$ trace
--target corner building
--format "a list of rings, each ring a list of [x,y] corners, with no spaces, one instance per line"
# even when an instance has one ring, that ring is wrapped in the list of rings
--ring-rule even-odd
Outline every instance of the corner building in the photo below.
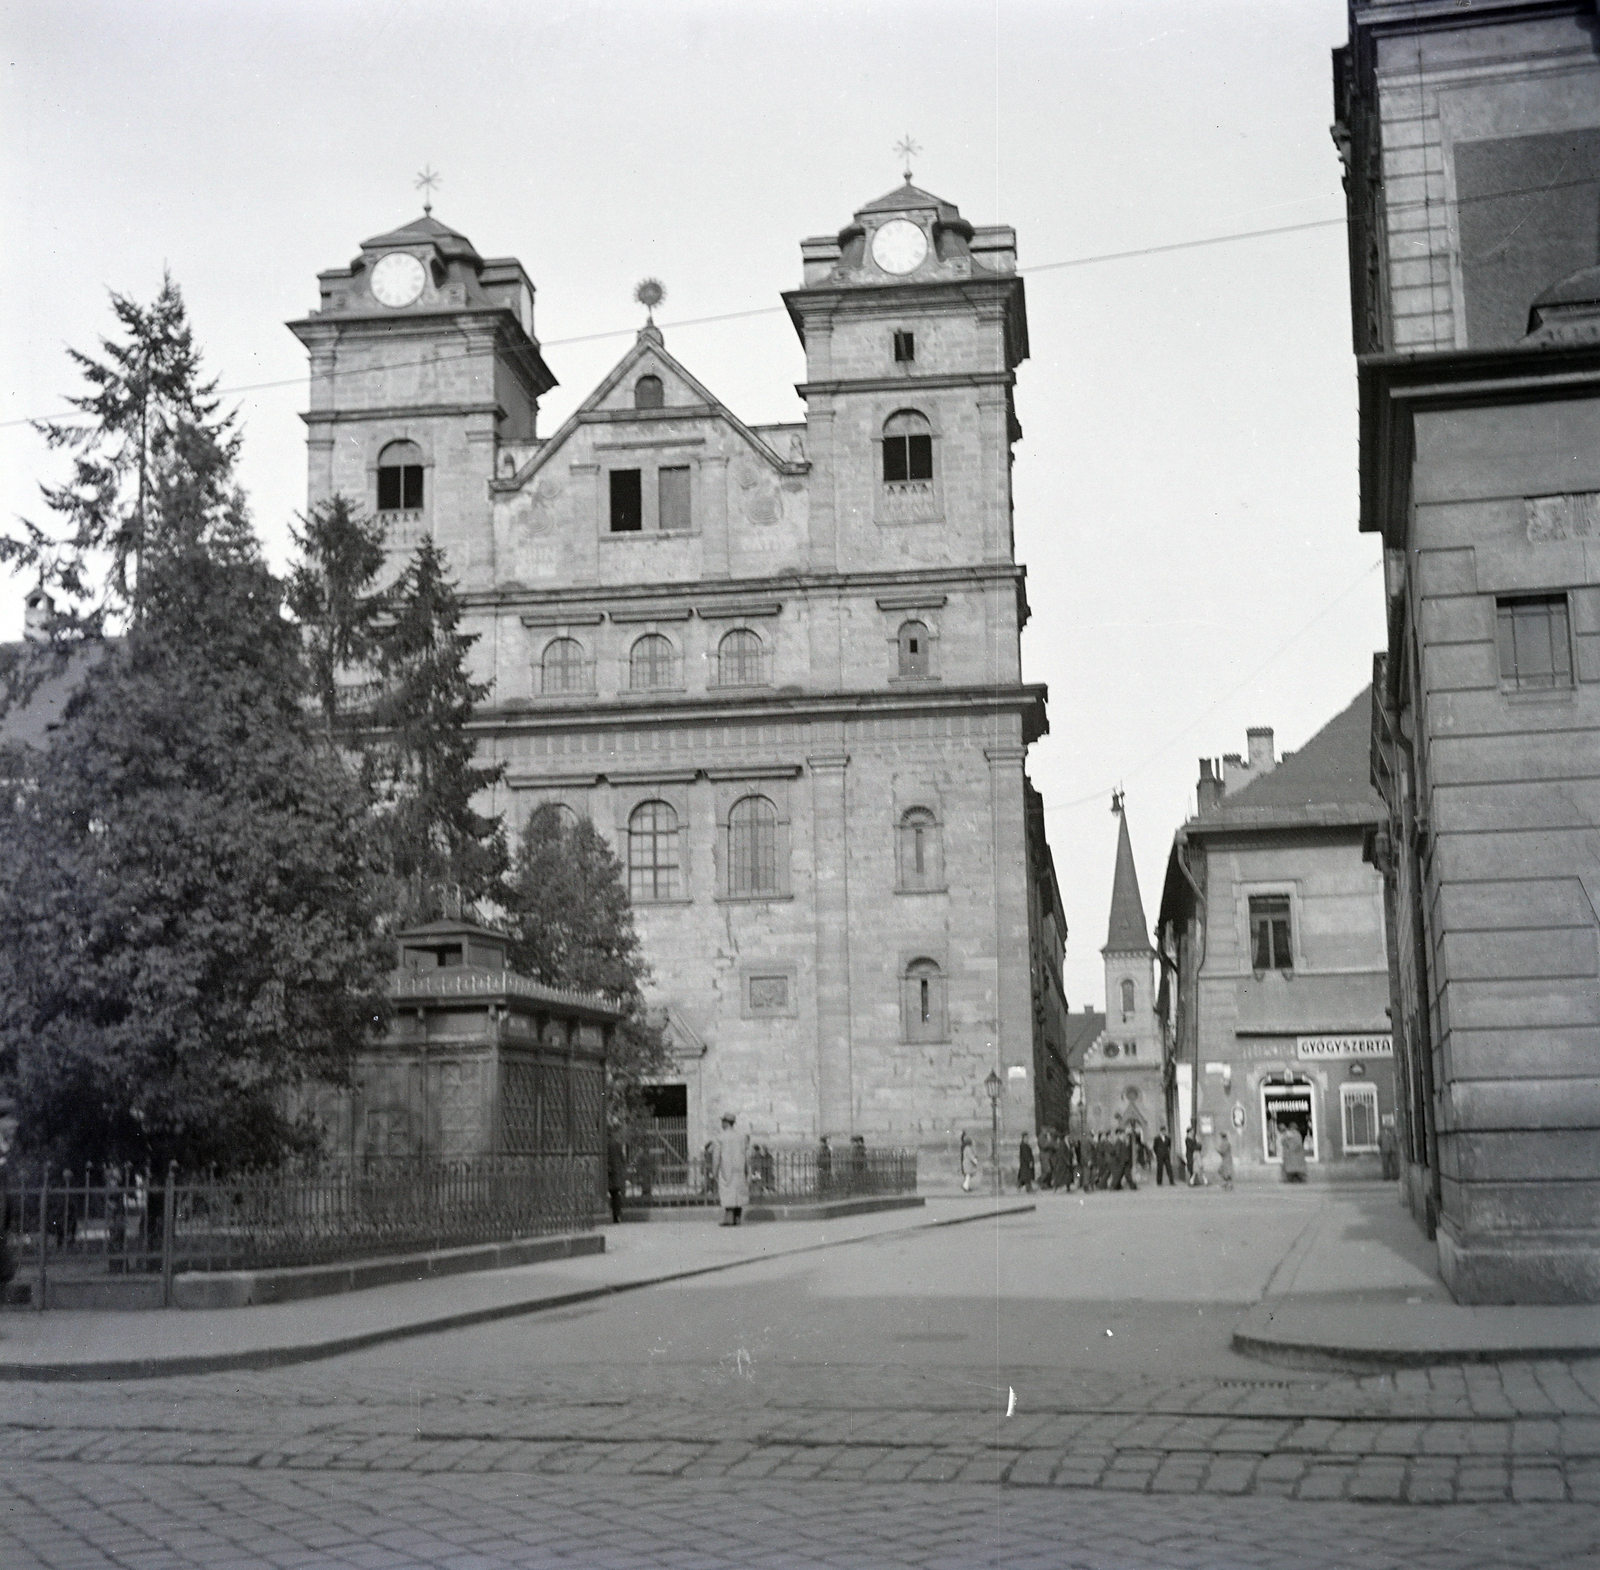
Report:
[[[985,1076],[998,1069],[1007,1132],[1036,1125],[1058,1001],[1037,995],[1060,970],[1059,898],[1030,888],[1030,867],[1053,869],[1024,770],[1027,746],[1046,730],[1044,688],[1021,681],[1019,634],[1029,612],[1011,535],[1015,370],[1029,350],[1013,230],[978,227],[910,183],[859,210],[841,233],[802,242],[803,283],[783,297],[805,353],[804,423],[751,427],[722,405],[647,324],[622,360],[553,436],[537,434],[538,399],[555,383],[534,337],[534,286],[515,260],[483,260],[465,238],[428,217],[366,242],[351,266],[321,274],[321,309],[290,326],[311,352],[310,503],[344,493],[384,519],[397,566],[425,533],[445,548],[465,599],[479,677],[493,688],[478,718],[482,755],[506,764],[502,808],[514,830],[545,800],[592,819],[620,855],[677,1060],[657,1109],[683,1113],[695,1149],[726,1108],[775,1143],[829,1136],[938,1147],[989,1124]]]

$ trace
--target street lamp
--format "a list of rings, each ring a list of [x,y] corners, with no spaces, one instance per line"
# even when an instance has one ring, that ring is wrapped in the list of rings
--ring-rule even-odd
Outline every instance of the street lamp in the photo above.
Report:
[[[994,1182],[995,1194],[998,1199],[1001,1190],[1000,1161],[998,1150],[998,1102],[1004,1087],[1003,1082],[997,1072],[992,1067],[983,1083],[991,1102],[992,1129],[991,1144],[991,1154],[994,1167]]]

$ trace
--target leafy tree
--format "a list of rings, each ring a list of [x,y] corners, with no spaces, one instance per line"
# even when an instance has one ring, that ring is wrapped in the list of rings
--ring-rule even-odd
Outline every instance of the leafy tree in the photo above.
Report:
[[[504,898],[508,927],[514,939],[507,954],[512,967],[548,986],[604,993],[620,1001],[625,1016],[615,1035],[609,1065],[611,1098],[620,1109],[644,1078],[666,1067],[667,1051],[662,1031],[649,1021],[641,991],[651,975],[636,931],[621,862],[587,818],[566,822],[560,808],[547,802],[531,814],[522,834]]]
[[[340,673],[362,668],[375,654],[379,624],[389,598],[372,587],[384,563],[383,525],[355,511],[346,497],[337,496],[313,509],[293,535],[303,557],[290,571],[286,598],[289,609],[302,626],[312,688],[330,731],[340,719]]]
[[[367,776],[380,804],[393,874],[410,890],[403,913],[410,919],[434,915],[441,890],[452,889],[467,903],[496,897],[509,859],[501,819],[478,813],[472,801],[502,778],[500,765],[478,766],[470,726],[474,705],[488,695],[489,685],[472,682],[465,663],[476,635],[460,634],[461,606],[447,574],[444,554],[429,540],[423,542],[387,598],[387,622],[377,634],[376,664],[381,689],[370,715]]]
[[[147,306],[113,293],[110,301],[123,337],[101,339],[101,358],[68,349],[90,390],[67,401],[87,420],[37,422],[49,446],[71,454],[71,475],[63,484],[41,486],[45,503],[58,520],[52,529],[23,520],[20,534],[0,537],[0,560],[32,573],[57,595],[56,632],[66,636],[100,635],[109,616],[139,610],[141,574],[156,557],[201,546],[216,554],[249,558],[256,548],[233,470],[241,439],[232,414],[220,415],[214,381],[201,380],[200,360],[178,285],[167,275],[155,300]]]
[[[261,565],[196,548],[145,561],[139,620],[87,675],[28,788],[0,804],[0,1072],[17,1098],[20,1147],[56,1160],[248,1165],[311,1146],[314,1132],[286,1116],[284,1092],[311,1079],[338,1084],[387,1007],[383,981],[389,954],[378,934],[379,889],[364,797],[306,710],[297,630],[280,616],[281,588]]]

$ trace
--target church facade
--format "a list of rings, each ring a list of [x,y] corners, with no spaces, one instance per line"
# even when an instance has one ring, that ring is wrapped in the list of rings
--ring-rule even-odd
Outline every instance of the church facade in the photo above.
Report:
[[[752,427],[720,403],[650,326],[558,431],[538,433],[538,400],[556,383],[534,336],[534,285],[516,260],[489,260],[431,216],[365,242],[351,265],[321,274],[319,310],[289,325],[310,351],[310,504],[343,494],[383,519],[397,564],[427,534],[446,551],[466,606],[478,678],[493,686],[477,717],[481,756],[505,764],[499,808],[514,831],[544,801],[592,819],[617,849],[678,1061],[657,1105],[681,1111],[694,1149],[726,1109],[773,1142],[862,1134],[869,1142],[941,1146],[989,1123],[985,1076],[1000,1072],[1007,1130],[1034,1127],[1043,1085],[1065,1095],[1064,998],[1040,996],[1060,974],[1060,900],[1024,769],[1028,745],[1046,730],[1044,688],[1022,681],[1019,636],[1029,610],[1011,533],[1015,374],[1029,347],[1013,230],[977,227],[908,181],[834,234],[802,242],[802,283],[783,297],[805,353],[804,421]]]

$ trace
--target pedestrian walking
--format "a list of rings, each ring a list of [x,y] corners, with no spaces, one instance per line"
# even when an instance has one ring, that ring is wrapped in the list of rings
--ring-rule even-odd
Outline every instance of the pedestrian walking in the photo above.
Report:
[[[625,1150],[616,1130],[608,1128],[607,1147],[607,1188],[613,1224],[621,1223],[627,1164]]]
[[[1218,1151],[1220,1160],[1219,1175],[1224,1190],[1232,1190],[1234,1174],[1234,1167],[1232,1147],[1228,1134],[1224,1132],[1219,1136]]]
[[[1124,1133],[1115,1137],[1113,1178],[1110,1186],[1114,1189],[1120,1189],[1125,1185],[1129,1191],[1137,1191],[1135,1172],[1138,1134],[1136,1127],[1131,1127]]]
[[[1184,1146],[1184,1160],[1187,1173],[1188,1186],[1204,1186],[1205,1179],[1200,1160],[1203,1147],[1193,1123],[1186,1132]]]
[[[1035,1157],[1028,1134],[1024,1132],[1020,1139],[1018,1174],[1017,1178],[1019,1191],[1035,1192]]]
[[[724,1210],[723,1226],[738,1226],[741,1222],[743,1209],[748,1203],[749,1136],[740,1133],[735,1129],[736,1115],[732,1112],[723,1112],[721,1119],[721,1131],[715,1143],[715,1174],[719,1202]]]
[[[969,1134],[964,1130],[960,1134],[959,1158],[962,1192],[971,1192],[972,1185],[978,1174],[979,1162],[975,1145]]]
[[[1398,1139],[1393,1114],[1389,1114],[1385,1117],[1380,1133],[1379,1144],[1382,1176],[1386,1181],[1399,1178]]]
[[[1290,1183],[1304,1183],[1306,1179],[1306,1160],[1304,1139],[1297,1126],[1287,1121],[1280,1121],[1278,1127],[1278,1141],[1282,1164],[1283,1181]]]
[[[1171,1162],[1172,1146],[1171,1138],[1164,1126],[1154,1135],[1153,1146],[1156,1172],[1155,1177],[1156,1186],[1161,1187],[1164,1180],[1167,1185],[1176,1186]]]

